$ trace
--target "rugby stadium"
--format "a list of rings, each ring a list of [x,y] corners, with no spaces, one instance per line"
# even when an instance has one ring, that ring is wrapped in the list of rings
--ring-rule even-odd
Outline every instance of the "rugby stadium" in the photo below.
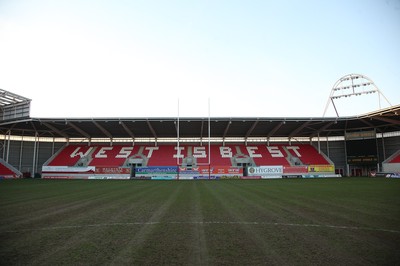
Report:
[[[345,117],[178,117],[39,118],[30,116],[31,99],[0,89],[0,265],[398,265],[400,261],[400,178],[400,104],[361,115]],[[342,97],[332,93],[329,101]]]

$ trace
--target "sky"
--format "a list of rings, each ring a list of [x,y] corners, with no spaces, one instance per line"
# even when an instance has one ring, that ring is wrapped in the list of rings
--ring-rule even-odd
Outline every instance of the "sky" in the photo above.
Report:
[[[32,99],[30,117],[208,117],[322,117],[333,87],[341,77],[354,73],[364,75],[371,79],[392,105],[400,105],[400,0],[336,0],[332,1],[310,0],[215,0],[211,1],[183,0],[88,1],[84,0],[0,0],[0,88]],[[388,102],[379,93],[334,100],[339,116],[354,116],[389,106]],[[329,103],[326,116],[336,116],[333,105]]]

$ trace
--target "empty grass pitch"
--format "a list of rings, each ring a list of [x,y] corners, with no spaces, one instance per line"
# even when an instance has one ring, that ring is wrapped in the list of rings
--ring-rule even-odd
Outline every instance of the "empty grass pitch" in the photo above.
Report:
[[[0,265],[77,265],[172,265],[306,265],[400,265],[400,180],[371,178],[341,178],[333,179],[242,180],[210,181],[98,181],[6,180],[0,181]]]

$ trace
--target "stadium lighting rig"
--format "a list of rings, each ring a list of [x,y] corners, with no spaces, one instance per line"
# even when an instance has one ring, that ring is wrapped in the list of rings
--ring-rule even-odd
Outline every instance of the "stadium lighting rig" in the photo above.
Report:
[[[0,89],[0,121],[8,120],[12,119],[25,118],[30,116],[30,105],[31,99],[24,97],[2,89]]]
[[[324,117],[331,102],[338,118],[339,116],[334,100],[343,98],[347,98],[353,96],[359,96],[378,93],[379,109],[381,109],[381,95],[391,107],[392,105],[371,79],[363,75],[357,74],[350,74],[345,76],[344,76],[337,81],[334,85],[332,89],[329,97],[324,111],[323,116]]]

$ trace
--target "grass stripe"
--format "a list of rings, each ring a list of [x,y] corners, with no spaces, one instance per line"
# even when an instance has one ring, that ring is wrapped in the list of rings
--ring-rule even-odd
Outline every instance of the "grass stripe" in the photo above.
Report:
[[[177,224],[202,225],[211,225],[215,224],[230,225],[250,225],[281,226],[304,227],[316,227],[337,229],[360,230],[375,231],[379,231],[391,233],[400,234],[400,231],[388,229],[380,228],[359,227],[353,226],[334,225],[328,224],[306,224],[284,223],[270,222],[240,221],[172,221],[168,222],[136,222],[114,223],[98,224],[76,225],[55,226],[51,227],[33,228],[28,228],[15,230],[11,230],[5,231],[0,233],[19,233],[35,231],[59,230],[68,229],[76,229],[88,227],[99,227],[122,226],[139,226],[148,225],[171,224]]]
[[[0,265],[36,265],[83,264],[87,265],[138,264],[211,265],[215,264],[326,265],[400,265],[398,246],[400,242],[400,180],[361,178],[344,179],[227,181],[188,181],[182,182],[154,181],[64,181],[42,180],[5,180],[0,182]]]

